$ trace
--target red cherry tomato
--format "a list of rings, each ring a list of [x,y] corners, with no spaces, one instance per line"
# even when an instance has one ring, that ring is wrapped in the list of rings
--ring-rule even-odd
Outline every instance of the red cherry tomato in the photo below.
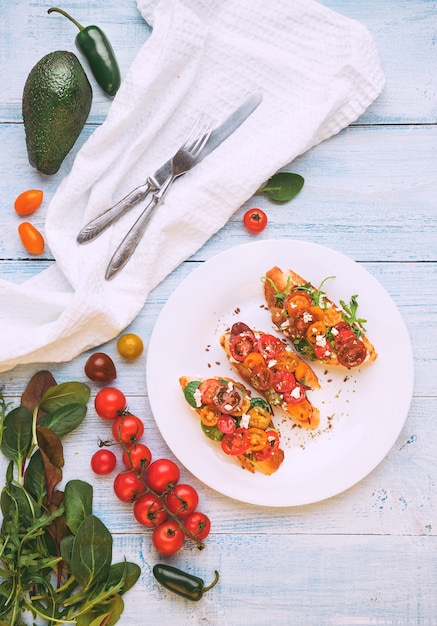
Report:
[[[114,491],[116,495],[121,501],[129,503],[134,501],[146,492],[146,487],[134,471],[124,471],[116,475],[114,482]]]
[[[204,539],[208,536],[210,531],[211,525],[210,519],[203,513],[196,511],[187,516],[184,520],[184,525],[187,530],[200,540]]]
[[[133,511],[135,519],[142,525],[148,527],[156,527],[163,523],[167,518],[167,512],[162,508],[162,504],[154,494],[146,493],[141,496],[134,502]]]
[[[150,464],[147,471],[147,482],[150,488],[157,493],[161,493],[167,490],[170,485],[175,485],[178,483],[180,476],[180,471],[177,465],[173,461],[166,459],[158,459]]]
[[[22,192],[16,199],[14,204],[14,208],[17,213],[22,216],[28,215],[34,212],[41,205],[43,198],[43,191],[33,189]]]
[[[114,438],[117,442],[121,442],[129,446],[133,446],[140,439],[144,432],[144,425],[141,419],[134,415],[128,413],[115,418],[112,424],[112,433]]]
[[[237,428],[234,432],[230,434],[226,434],[221,441],[221,446],[223,450],[226,454],[233,455],[239,455],[244,453],[249,447],[250,443],[250,439],[248,435],[247,429],[243,428]]]
[[[170,511],[180,517],[185,517],[195,511],[199,501],[198,494],[195,488],[190,485],[181,483],[176,485],[168,494],[166,500],[167,505]]]
[[[135,443],[133,447],[123,451],[122,459],[125,466],[129,469],[133,469],[137,471],[142,472],[147,468],[151,461],[152,455],[151,451],[145,444],[139,443]]]
[[[84,370],[88,378],[94,382],[109,382],[115,379],[117,375],[114,363],[108,355],[102,352],[98,352],[91,355],[86,362]]]
[[[152,534],[152,543],[157,551],[164,555],[170,555],[175,553],[180,550],[184,542],[185,535],[183,531],[175,521],[171,520],[167,520],[155,529]]]
[[[267,225],[268,221],[267,216],[265,212],[258,208],[252,208],[245,213],[243,218],[243,222],[246,228],[249,232],[254,234],[263,231]]]
[[[109,420],[113,420],[123,412],[126,408],[126,397],[120,390],[111,387],[107,387],[100,390],[96,395],[94,403],[96,412],[102,419]]]
[[[44,239],[42,235],[31,223],[27,222],[22,222],[18,227],[18,232],[23,245],[26,251],[32,254],[37,255],[42,254],[45,244]]]
[[[104,449],[100,449],[94,453],[91,459],[91,467],[94,472],[99,475],[107,475],[111,473],[115,468],[116,464],[116,455],[110,450]]]

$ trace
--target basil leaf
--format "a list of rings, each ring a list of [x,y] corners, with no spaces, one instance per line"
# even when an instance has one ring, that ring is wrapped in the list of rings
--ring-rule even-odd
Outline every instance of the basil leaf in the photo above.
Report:
[[[42,416],[38,423],[41,426],[51,429],[58,437],[62,437],[76,429],[81,424],[85,417],[87,412],[87,408],[85,404],[79,403],[72,403],[60,407],[53,411]]]
[[[304,184],[304,178],[298,174],[285,172],[278,172],[271,177],[261,188],[257,190],[256,194],[264,194],[272,200],[278,202],[286,202],[294,198],[301,190]]]
[[[266,412],[271,413],[271,408],[269,404],[266,400],[263,399],[258,397],[253,397],[255,398],[251,398],[250,407],[251,408],[255,407],[253,406],[258,406],[265,410]]]
[[[76,403],[87,404],[90,397],[90,388],[82,382],[67,382],[59,384],[48,389],[43,396],[40,403],[40,408],[46,412],[50,413],[56,410],[60,407],[76,402]]]
[[[220,441],[224,438],[224,434],[223,432],[219,430],[217,426],[208,426],[206,425],[202,422],[200,422],[201,427],[204,434],[210,439],[214,441]]]
[[[79,527],[86,518],[92,513],[93,491],[92,486],[84,481],[78,480],[71,480],[65,485],[64,496],[64,503],[67,525],[72,533],[76,533]]]
[[[2,452],[7,458],[15,461],[19,466],[26,457],[32,446],[32,413],[25,407],[20,406],[9,412],[5,417],[3,424],[3,434],[0,448]]]
[[[194,395],[197,390],[201,384],[200,381],[190,381],[186,386],[184,390],[184,394],[185,398],[190,405],[194,408],[198,408],[198,404]]]
[[[72,548],[70,565],[71,569],[71,573],[74,577],[84,588],[88,588],[92,582],[107,579],[110,569],[112,557],[112,546],[113,540],[111,534],[101,520],[96,516],[91,514],[86,517],[80,525],[75,536]]]

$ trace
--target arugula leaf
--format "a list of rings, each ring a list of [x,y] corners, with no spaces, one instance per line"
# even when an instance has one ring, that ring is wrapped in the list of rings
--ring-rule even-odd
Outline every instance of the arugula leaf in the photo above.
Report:
[[[364,324],[368,321],[365,319],[357,317],[358,304],[357,300],[358,294],[352,296],[349,304],[347,304],[342,300],[340,300],[340,304],[344,311],[343,315],[343,319],[349,323],[356,334],[358,338],[366,331]]]

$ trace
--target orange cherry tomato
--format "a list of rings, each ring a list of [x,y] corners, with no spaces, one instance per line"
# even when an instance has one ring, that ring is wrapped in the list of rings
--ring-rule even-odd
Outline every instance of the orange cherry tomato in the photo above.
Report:
[[[22,192],[16,199],[14,205],[15,210],[18,214],[23,216],[28,215],[34,212],[41,205],[43,198],[43,192],[44,191],[33,189]]]
[[[42,235],[31,223],[27,222],[22,222],[18,227],[18,232],[21,239],[23,245],[27,252],[37,255],[43,252],[45,243]]]
[[[144,347],[143,341],[138,335],[131,333],[126,333],[119,337],[117,344],[117,349],[120,355],[127,360],[134,360],[138,358],[142,354]]]

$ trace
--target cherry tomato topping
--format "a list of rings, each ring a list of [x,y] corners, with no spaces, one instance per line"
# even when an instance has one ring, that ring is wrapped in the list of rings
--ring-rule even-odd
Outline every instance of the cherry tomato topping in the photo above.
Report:
[[[221,414],[218,419],[217,424],[218,429],[223,433],[228,434],[232,434],[236,429],[236,423],[234,418],[230,415]]]
[[[249,416],[249,427],[253,427],[258,428],[265,430],[269,426],[272,417],[270,413],[261,406],[255,405],[249,409],[247,413]]]
[[[133,508],[133,513],[136,520],[142,525],[148,527],[156,527],[163,523],[168,517],[167,513],[156,495],[150,493],[146,493],[135,500]]]
[[[266,367],[266,362],[263,356],[258,352],[253,352],[249,354],[248,354],[243,363],[245,367],[251,370],[260,365],[264,367]]]
[[[329,359],[333,352],[331,344],[327,341],[325,345],[314,344],[313,348],[315,356],[319,359],[323,360],[324,358]]]
[[[273,429],[269,429],[266,433],[267,436],[267,440],[264,447],[260,451],[255,452],[255,456],[257,460],[265,460],[271,457],[279,448],[279,433]]]
[[[251,371],[251,384],[257,389],[261,391],[265,391],[272,386],[273,374],[271,370],[267,367],[262,365],[258,365],[253,367]]]
[[[250,444],[250,440],[247,429],[241,428],[237,428],[233,433],[225,435],[221,441],[221,445],[223,450],[226,454],[233,455],[239,455],[244,453],[248,449]]]
[[[284,348],[284,343],[278,338],[272,335],[268,334],[264,334],[259,337],[256,348],[263,355],[266,360],[273,359],[277,357],[283,352]]]
[[[249,210],[245,213],[243,218],[243,222],[247,230],[251,233],[258,233],[264,230],[267,225],[268,220],[267,216],[265,212],[258,208],[254,208]]]
[[[154,530],[152,534],[152,543],[157,551],[164,555],[170,555],[175,553],[181,549],[185,538],[184,532],[176,522],[172,520],[167,520],[156,528]]]
[[[313,301],[310,293],[306,291],[300,290],[293,291],[284,298],[283,304],[283,308],[291,315],[293,311],[297,308],[302,307],[307,307],[312,305]]]
[[[292,391],[296,385],[296,381],[292,371],[282,370],[276,370],[273,375],[272,387],[279,393],[284,393]]]
[[[210,405],[214,404],[214,398],[217,391],[221,388],[226,387],[225,383],[213,378],[209,379],[202,381],[199,387],[199,391],[201,395],[201,402],[204,404]]]
[[[166,498],[166,503],[171,512],[175,514],[179,517],[185,517],[195,511],[199,502],[198,494],[195,488],[190,485],[180,483],[173,488],[168,494]]]
[[[243,402],[243,394],[240,388],[233,383],[231,381],[229,384],[217,390],[214,397],[214,402],[221,413],[229,414],[233,414],[241,409]]]
[[[253,427],[248,429],[249,441],[249,448],[250,452],[254,452],[262,450],[265,446],[268,440],[267,434],[264,430],[257,428]]]
[[[180,476],[180,471],[177,465],[173,461],[166,459],[158,459],[150,464],[147,471],[147,481],[150,488],[157,493],[161,493],[167,490],[169,487],[174,486],[178,483]]]
[[[18,232],[23,245],[26,251],[32,254],[38,255],[42,253],[44,249],[45,244],[44,239],[42,235],[31,223],[27,222],[22,222],[18,227]]]
[[[43,198],[43,191],[34,189],[22,192],[16,199],[14,204],[14,208],[17,213],[22,216],[28,215],[34,212],[41,205]]]
[[[205,539],[208,535],[210,531],[211,525],[210,520],[206,514],[196,511],[187,516],[184,520],[184,525],[187,530],[200,540]]]
[[[111,387],[105,387],[99,391],[96,395],[94,402],[96,412],[102,419],[109,420],[115,419],[118,416],[126,409],[126,397],[119,389]]]
[[[244,332],[239,334],[232,337],[230,344],[230,350],[231,354],[235,360],[242,362],[249,353],[253,352],[256,339],[252,332],[248,333]]]
[[[311,324],[307,330],[307,338],[311,343],[316,343],[318,339],[326,334],[326,326],[323,321],[319,320]]]
[[[116,456],[111,450],[103,449],[98,449],[93,455],[91,459],[91,467],[94,472],[99,475],[107,475],[111,473],[115,468],[116,464]]]
[[[292,404],[302,402],[306,397],[306,393],[304,387],[297,382],[295,386],[290,392],[285,392],[283,395],[285,402]]]
[[[221,414],[218,408],[214,407],[215,406],[206,405],[199,410],[199,416],[203,424],[207,426],[214,426],[218,423],[218,419]]]
[[[356,335],[350,327],[348,328],[342,328],[338,333],[334,335],[334,345],[337,350],[342,346],[346,344],[350,341],[356,341]]]
[[[115,379],[117,374],[115,365],[111,358],[106,354],[102,352],[98,352],[91,355],[88,359],[85,364],[84,370],[87,377],[94,382],[109,382]]]
[[[136,416],[128,413],[115,418],[112,424],[112,432],[114,439],[118,442],[122,442],[127,445],[132,446],[140,439],[144,432],[144,426],[142,420]]]
[[[142,339],[137,335],[132,333],[128,333],[123,335],[118,339],[117,344],[117,349],[119,353],[124,359],[129,360],[136,360],[142,353],[144,349],[144,345]]]
[[[123,451],[122,460],[127,469],[133,469],[138,472],[142,473],[146,469],[150,463],[152,458],[152,454],[149,448],[145,444],[137,442],[131,447]]]
[[[365,344],[360,340],[352,340],[338,347],[337,357],[340,364],[348,368],[357,367],[363,363],[367,355],[367,350]]]

